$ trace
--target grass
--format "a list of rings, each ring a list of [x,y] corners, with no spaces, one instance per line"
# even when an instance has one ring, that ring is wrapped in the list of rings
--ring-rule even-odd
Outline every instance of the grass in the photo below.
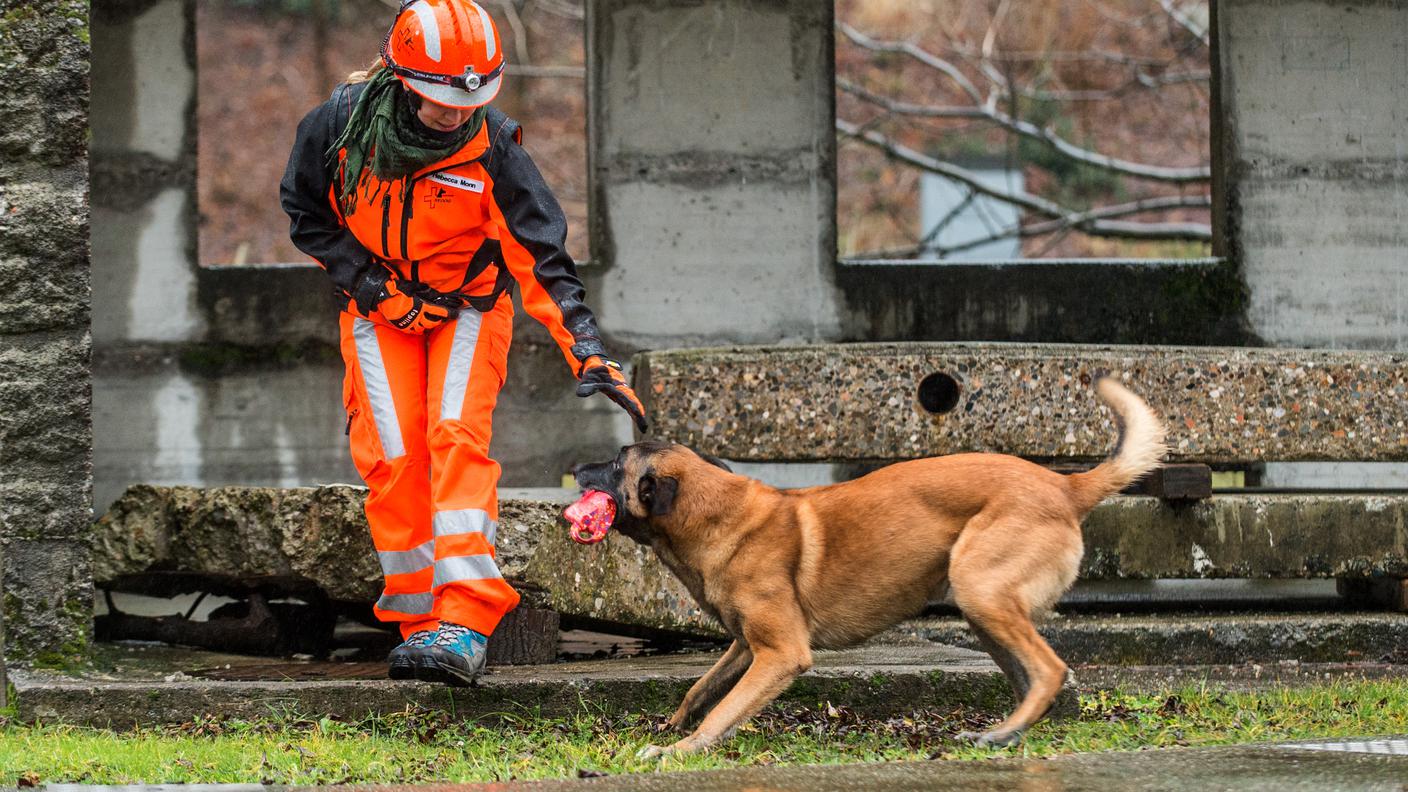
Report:
[[[653,732],[658,716],[588,716],[557,720],[505,715],[494,722],[455,722],[443,713],[414,711],[353,723],[276,714],[262,721],[202,721],[171,728],[119,733],[60,725],[25,726],[0,720],[0,784],[249,782],[282,783],[481,781],[569,777],[669,770],[698,770],[750,765],[843,763],[912,759],[967,760],[1016,755],[1043,757],[1078,752],[1135,750],[1146,747],[1202,746],[1285,739],[1408,733],[1408,680],[1340,682],[1243,694],[1193,686],[1151,695],[1103,691],[1082,695],[1077,717],[1038,724],[1021,747],[990,752],[953,743],[952,734],[984,724],[960,711],[925,710],[907,718],[869,719],[830,705],[770,713],[742,729],[736,738],[703,755],[668,759],[661,765],[634,759],[639,747],[659,739]]]

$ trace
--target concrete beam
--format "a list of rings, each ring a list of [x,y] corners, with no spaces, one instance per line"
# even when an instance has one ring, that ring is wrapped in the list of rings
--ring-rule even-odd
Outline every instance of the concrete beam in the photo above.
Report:
[[[1257,343],[1245,323],[1246,288],[1233,262],[1217,258],[1170,260],[1039,259],[1003,262],[839,262],[835,281],[845,302],[841,340],[886,341],[976,341],[1104,344],[1245,345]]]
[[[1329,460],[1395,461],[1408,459],[1408,358],[1388,353],[1236,348],[1122,347],[938,343],[682,349],[638,355],[636,387],[645,399],[656,434],[729,459],[749,461],[825,461],[909,459],[965,451],[995,451],[1042,459],[1098,460],[1110,451],[1116,434],[1110,418],[1088,385],[1100,371],[1118,372],[1133,390],[1146,398],[1170,427],[1171,460],[1215,462]]]

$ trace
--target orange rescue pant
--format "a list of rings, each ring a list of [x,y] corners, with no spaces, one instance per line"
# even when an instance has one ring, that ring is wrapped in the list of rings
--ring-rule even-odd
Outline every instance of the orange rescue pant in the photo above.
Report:
[[[344,394],[353,462],[369,488],[365,511],[384,576],[384,592],[373,609],[380,620],[399,623],[403,637],[422,629],[435,629],[441,620],[461,624],[488,636],[520,599],[496,566],[494,544],[498,518],[496,489],[501,467],[489,457],[492,413],[505,376],[513,313],[511,299],[503,299],[487,314],[466,308],[455,321],[422,335],[409,334],[349,313],[341,314],[341,348],[346,368]]]

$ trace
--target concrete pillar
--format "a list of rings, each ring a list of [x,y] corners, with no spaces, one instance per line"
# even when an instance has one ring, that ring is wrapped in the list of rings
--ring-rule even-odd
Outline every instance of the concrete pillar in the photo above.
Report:
[[[1219,171],[1225,175],[1223,228],[1232,254],[1240,261],[1250,292],[1249,318],[1255,333],[1272,345],[1408,350],[1408,79],[1408,0],[1219,0],[1217,11],[1222,134]]]
[[[771,342],[833,338],[839,331],[838,305],[832,285],[835,251],[833,4],[804,0],[702,2],[698,0],[604,0],[587,4],[591,258],[606,269],[596,301],[608,336],[640,348],[715,342]]]
[[[203,323],[196,308],[196,153],[194,129],[195,91],[193,4],[187,0],[150,0],[146,2],[100,3],[95,7],[93,31],[92,113],[93,151],[93,274],[95,291],[103,297],[92,321],[98,346],[124,342],[169,342],[196,339]]]
[[[7,658],[61,663],[83,653],[90,637],[92,600],[87,544],[92,521],[90,397],[89,270],[87,188],[88,6],[81,0],[60,0],[54,3],[13,7],[0,23],[0,140],[0,278],[0,406],[0,557]]]

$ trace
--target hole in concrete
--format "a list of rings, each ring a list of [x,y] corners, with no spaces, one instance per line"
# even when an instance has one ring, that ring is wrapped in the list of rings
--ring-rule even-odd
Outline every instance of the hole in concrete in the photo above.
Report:
[[[942,414],[950,412],[958,405],[961,389],[957,380],[952,376],[943,372],[935,372],[925,377],[919,384],[917,395],[920,406],[930,414]]]

